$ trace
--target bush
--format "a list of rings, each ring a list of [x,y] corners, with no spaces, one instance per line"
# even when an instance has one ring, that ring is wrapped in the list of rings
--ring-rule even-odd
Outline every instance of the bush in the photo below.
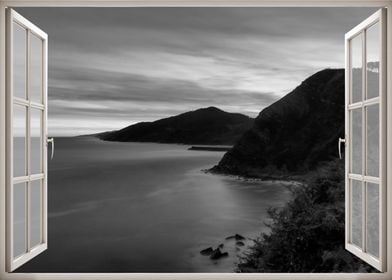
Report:
[[[236,267],[238,272],[361,272],[374,272],[375,270],[344,249],[345,229],[345,204],[344,166],[343,161],[333,161],[326,164],[315,172],[308,174],[303,185],[292,190],[292,198],[283,209],[269,209],[270,221],[267,225],[271,231],[261,234]]]

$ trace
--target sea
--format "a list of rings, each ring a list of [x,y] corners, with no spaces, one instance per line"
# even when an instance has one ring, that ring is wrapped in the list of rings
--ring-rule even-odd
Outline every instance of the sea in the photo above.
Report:
[[[128,272],[143,273],[190,272],[194,273],[235,272],[236,265],[261,234],[270,231],[267,225],[270,220],[267,209],[283,207],[290,198],[292,182],[249,180],[232,176],[212,174],[204,171],[219,163],[225,152],[190,150],[188,145],[102,141],[94,137],[57,138],[55,140],[55,155],[48,165],[48,249],[16,271],[19,272]],[[221,252],[227,252],[228,256],[212,261],[209,256],[201,255],[200,251],[209,247],[216,248],[221,245]],[[241,243],[229,237],[238,234],[245,238]]]

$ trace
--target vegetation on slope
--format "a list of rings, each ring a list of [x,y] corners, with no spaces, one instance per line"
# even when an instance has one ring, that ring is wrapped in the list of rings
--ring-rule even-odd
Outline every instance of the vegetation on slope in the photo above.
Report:
[[[293,197],[283,209],[270,209],[269,213],[271,218],[268,224],[270,232],[262,234],[255,242],[254,246],[250,248],[248,252],[241,260],[237,268],[238,272],[375,272],[375,270],[344,249],[345,227],[344,160],[340,161],[332,161],[320,168],[306,179],[304,186],[293,189]]]
[[[261,111],[259,115],[255,120],[252,128],[243,135],[231,150],[227,152],[219,163],[211,170],[220,173],[238,175],[248,177],[275,177],[281,174],[289,174],[306,173],[311,170],[315,170],[318,166],[337,157],[336,143],[339,137],[344,137],[344,69],[326,69],[316,73],[308,78],[290,93]]]

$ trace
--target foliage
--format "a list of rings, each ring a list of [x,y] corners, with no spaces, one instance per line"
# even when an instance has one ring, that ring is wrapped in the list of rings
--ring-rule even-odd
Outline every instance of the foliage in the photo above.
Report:
[[[375,272],[372,268],[348,252],[344,249],[345,225],[344,190],[344,168],[343,161],[331,161],[305,178],[305,184],[292,190],[293,194],[292,198],[283,209],[269,209],[270,221],[267,225],[270,231],[261,235],[241,260],[237,267],[238,272]]]

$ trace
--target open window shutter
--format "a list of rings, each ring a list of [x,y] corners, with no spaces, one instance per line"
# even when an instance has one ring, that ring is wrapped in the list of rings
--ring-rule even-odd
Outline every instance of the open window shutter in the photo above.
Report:
[[[9,273],[47,249],[47,151],[46,142],[47,132],[46,128],[47,118],[47,35],[33,24],[11,9],[7,9],[7,16],[7,106],[7,169],[6,173],[7,191],[7,231],[6,266]]]
[[[386,121],[386,9],[381,9],[347,33],[345,37],[346,55],[346,86],[345,121],[346,189],[346,249],[369,264],[381,271],[385,271],[386,267]]]

